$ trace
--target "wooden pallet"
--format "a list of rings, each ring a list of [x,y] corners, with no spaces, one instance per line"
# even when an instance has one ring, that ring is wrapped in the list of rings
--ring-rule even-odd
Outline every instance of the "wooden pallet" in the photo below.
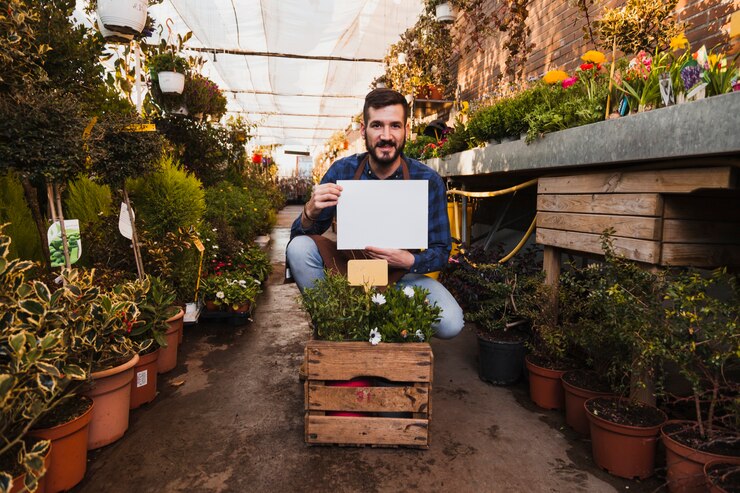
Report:
[[[308,341],[305,351],[306,370],[305,393],[305,442],[310,445],[399,446],[427,449],[430,443],[431,398],[433,367],[433,354],[429,343],[384,343],[374,346],[367,342]],[[354,387],[331,386],[331,382],[351,380],[358,377],[369,377],[376,382],[372,386]],[[367,414],[362,416],[334,416],[333,412],[360,413]],[[382,413],[405,413],[404,417],[379,415]],[[388,380],[387,386],[378,386],[379,379]]]
[[[661,265],[708,267],[740,265],[740,192],[738,188],[738,168],[734,166],[717,167],[636,171],[622,171],[541,178],[538,184],[537,210],[538,209],[536,242],[547,246],[575,252],[602,254],[600,235],[606,228],[613,228],[613,245],[617,253],[635,261]]]

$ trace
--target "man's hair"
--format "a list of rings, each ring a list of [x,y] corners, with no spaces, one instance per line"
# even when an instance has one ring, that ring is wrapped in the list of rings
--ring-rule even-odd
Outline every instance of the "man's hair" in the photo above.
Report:
[[[369,108],[378,109],[393,105],[402,105],[404,114],[404,124],[405,124],[409,114],[409,105],[405,97],[400,93],[394,90],[387,88],[377,88],[368,93],[365,99],[363,111],[363,118],[365,123],[367,124],[369,119]]]

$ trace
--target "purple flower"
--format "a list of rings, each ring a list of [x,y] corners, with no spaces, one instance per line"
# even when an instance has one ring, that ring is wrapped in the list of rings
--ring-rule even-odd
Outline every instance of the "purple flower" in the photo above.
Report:
[[[683,68],[680,73],[684,86],[685,90],[688,91],[700,82],[701,78],[701,69],[697,66],[689,66]]]

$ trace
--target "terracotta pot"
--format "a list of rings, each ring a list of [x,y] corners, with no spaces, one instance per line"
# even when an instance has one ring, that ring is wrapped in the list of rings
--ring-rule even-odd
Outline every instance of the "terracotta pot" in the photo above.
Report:
[[[131,381],[134,375],[134,367],[139,360],[138,353],[126,363],[113,368],[92,373],[93,385],[92,389],[83,394],[93,399],[95,408],[89,427],[88,450],[96,449],[114,442],[123,436],[128,427],[131,390]]]
[[[666,450],[667,482],[668,490],[672,493],[686,493],[703,492],[707,490],[704,473],[704,467],[708,462],[719,461],[740,464],[740,457],[725,456],[696,450],[672,438],[670,428],[678,426],[692,426],[692,421],[674,421],[667,422],[661,429],[661,437]]]
[[[586,401],[584,405],[590,425],[593,458],[597,465],[613,475],[629,479],[650,477],[654,473],[655,451],[660,428],[667,419],[662,411],[654,409],[664,417],[662,422],[653,426],[632,426],[613,423],[593,414],[589,409],[589,404],[598,399],[619,399],[610,397],[596,397]]]
[[[215,303],[215,301],[211,300],[206,300],[205,303],[206,309],[209,311],[218,311],[220,310],[220,306]]]
[[[233,305],[229,307],[229,310],[234,313],[241,313],[241,314],[250,312],[251,306],[251,302],[240,303],[235,309]]]
[[[134,376],[131,382],[131,388],[130,409],[135,409],[146,403],[150,402],[155,398],[157,390],[158,359],[161,348],[159,348],[155,351],[140,356],[139,362],[134,366]]]
[[[179,332],[183,322],[184,310],[180,309],[177,315],[167,320],[168,328],[165,336],[167,343],[167,347],[160,348],[160,353],[158,359],[158,373],[165,373],[175,368],[177,364],[177,353],[179,336]]]
[[[565,414],[566,422],[574,431],[585,436],[590,436],[590,427],[584,406],[585,401],[594,397],[603,397],[613,395],[607,392],[599,392],[581,388],[571,385],[564,376],[560,378],[564,390],[565,404]]]
[[[326,386],[345,387],[369,387],[373,385],[372,380],[361,378],[360,378],[349,381],[339,381],[327,382]],[[336,411],[327,411],[325,416],[346,416],[355,417],[368,416],[370,413],[358,412]]]
[[[729,475],[736,486],[738,481],[740,481],[740,465],[736,463],[727,462],[723,460],[720,461],[711,461],[704,465],[704,473],[706,485],[709,489],[709,493],[729,493],[730,490],[723,487],[724,485],[716,483],[713,479],[711,475],[712,470],[716,471],[719,470],[724,474],[728,471],[722,471],[723,468],[728,467],[733,468],[733,470]]]
[[[562,409],[564,406],[564,393],[561,381],[561,377],[566,370],[557,370],[545,368],[532,363],[529,355],[525,359],[525,363],[529,373],[529,378],[530,398],[537,406],[544,409],[553,410]]]
[[[51,428],[31,430],[30,435],[51,441],[51,451],[47,472],[44,477],[46,484],[46,493],[55,493],[69,490],[80,482],[84,477],[87,465],[87,458],[89,427],[93,412],[94,404],[90,398],[79,396],[90,401],[88,409],[83,414],[68,422]]]
[[[44,457],[44,468],[47,472],[37,481],[37,487],[34,493],[46,493],[50,490],[46,487],[47,477],[51,461],[51,446]],[[27,491],[24,484],[26,476],[24,472],[18,476],[13,478],[13,486],[8,493],[19,493]]]

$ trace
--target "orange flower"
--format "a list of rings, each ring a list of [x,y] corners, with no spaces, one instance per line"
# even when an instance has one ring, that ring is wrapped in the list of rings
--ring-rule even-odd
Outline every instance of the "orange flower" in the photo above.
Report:
[[[551,70],[546,73],[543,78],[546,83],[551,84],[559,83],[568,78],[568,74],[561,70]]]
[[[606,58],[604,54],[598,51],[594,50],[588,50],[581,58],[584,62],[588,62],[596,64],[600,64],[604,62]]]

